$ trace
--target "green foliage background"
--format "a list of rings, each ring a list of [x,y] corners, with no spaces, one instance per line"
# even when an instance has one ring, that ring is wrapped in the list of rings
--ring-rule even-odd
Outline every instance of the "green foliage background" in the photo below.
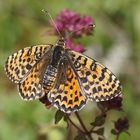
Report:
[[[17,89],[15,85],[9,81],[5,74],[4,69],[4,64],[8,56],[14,52],[18,50],[27,46],[38,44],[54,43],[56,38],[48,36],[47,33],[49,25],[48,20],[49,18],[44,15],[41,10],[46,8],[51,14],[54,18],[59,12],[65,8],[68,8],[76,12],[87,15],[92,16],[96,22],[96,26],[94,36],[90,37],[83,38],[81,41],[86,45],[92,42],[92,44],[100,44],[104,51],[103,56],[107,54],[111,48],[116,38],[111,38],[112,32],[107,24],[108,24],[114,27],[112,28],[124,30],[131,42],[130,46],[131,48],[131,55],[128,59],[128,66],[123,73],[119,75],[123,85],[124,99],[123,103],[125,112],[130,121],[130,127],[129,132],[131,133],[131,137],[124,134],[120,138],[120,140],[130,140],[128,139],[136,140],[140,140],[140,87],[139,89],[140,81],[140,9],[140,0],[116,0],[118,1],[110,0],[58,0],[19,0],[0,0],[0,140],[33,140],[37,139],[62,140],[68,139],[69,135],[67,131],[65,122],[61,121],[59,125],[54,125],[54,115],[57,109],[51,108],[50,110],[46,110],[44,106],[37,101],[27,102],[22,101],[18,95]],[[80,111],[82,118],[94,118],[94,114],[89,115],[88,107]],[[108,120],[112,120],[121,114],[114,111],[109,115]],[[114,140],[114,136],[110,136],[109,140]],[[115,30],[115,31],[119,33],[119,30]],[[85,120],[88,126],[88,121]],[[113,123],[108,126],[113,126]]]

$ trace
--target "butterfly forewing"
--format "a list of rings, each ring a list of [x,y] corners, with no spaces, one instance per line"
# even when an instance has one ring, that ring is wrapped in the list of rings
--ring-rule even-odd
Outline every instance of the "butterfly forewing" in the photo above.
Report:
[[[47,67],[50,63],[51,59],[52,58],[48,56],[50,55],[51,57],[51,50],[52,49],[48,50],[45,54],[33,67],[27,77],[22,80],[19,84],[18,86],[21,97],[25,100],[29,100],[38,99],[42,97],[46,93],[43,87],[43,80],[45,72]]]
[[[81,88],[87,97],[96,101],[106,101],[111,99],[121,94],[121,86],[119,81],[112,73],[112,72],[102,65],[96,61],[86,56],[81,54],[74,51],[69,51],[70,58],[74,68],[78,76],[81,86]]]
[[[80,87],[78,80],[78,79],[71,66],[68,61],[65,61],[65,62],[61,64],[64,64],[64,66],[59,66],[58,71],[59,71],[58,74],[59,74],[56,80],[56,83],[54,87],[50,92],[49,99],[52,103],[55,106],[61,110],[67,113],[74,112],[79,110],[85,105],[87,100],[85,96],[83,96],[81,92]]]
[[[5,70],[7,74],[7,75],[11,80],[12,81],[16,83],[20,83],[21,80],[27,76],[32,68],[40,59],[51,47],[51,45],[36,45],[38,46],[29,47],[22,49],[10,56],[8,58],[5,65]]]

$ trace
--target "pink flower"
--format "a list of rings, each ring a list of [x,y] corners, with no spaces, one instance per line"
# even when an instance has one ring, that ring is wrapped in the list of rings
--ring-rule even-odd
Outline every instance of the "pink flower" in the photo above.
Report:
[[[110,100],[106,101],[98,102],[98,107],[104,112],[109,111],[107,110],[115,109],[122,110],[122,97],[118,96],[119,97],[116,97]]]
[[[95,23],[93,19],[89,16],[82,16],[79,14],[72,11],[68,9],[64,9],[58,14],[55,20],[55,25],[56,23],[57,29],[54,26],[54,24],[52,24],[54,28],[55,34],[57,33],[58,35],[58,31],[56,30],[58,29],[61,35],[65,38],[66,42],[67,49],[68,48],[69,48],[78,52],[84,53],[83,52],[85,51],[84,47],[80,44],[74,44],[73,42],[73,38],[82,37],[80,36],[87,35],[91,35],[93,30],[95,26]]]
[[[47,95],[46,95],[39,99],[40,101],[41,102],[47,107],[45,108],[49,108],[53,105],[52,104],[49,100]]]
[[[92,29],[90,25],[96,25],[95,24],[93,20],[90,16],[82,16],[79,14],[69,10],[68,9],[64,9],[64,10],[60,12],[55,20],[56,25],[58,29],[64,37],[65,37],[67,33],[74,33],[72,34],[74,37],[78,37],[84,35],[84,34],[88,35],[92,34],[93,26],[92,27]]]
[[[115,129],[119,131],[117,132],[120,132],[128,130],[129,126],[129,123],[128,118],[124,117],[125,118],[120,118],[115,122],[114,123]]]
[[[85,50],[85,48],[80,44],[74,44],[72,40],[70,39],[66,39],[66,47],[73,50],[77,52],[83,53]]]

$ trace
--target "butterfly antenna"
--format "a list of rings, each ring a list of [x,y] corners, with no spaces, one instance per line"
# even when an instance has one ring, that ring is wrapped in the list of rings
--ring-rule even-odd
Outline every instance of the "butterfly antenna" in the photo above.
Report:
[[[42,12],[43,12],[47,15],[45,16],[49,16],[53,25],[54,26],[56,30],[59,35],[59,36],[63,37],[58,28],[55,22],[54,21],[54,20],[51,15],[48,11],[43,9]]]

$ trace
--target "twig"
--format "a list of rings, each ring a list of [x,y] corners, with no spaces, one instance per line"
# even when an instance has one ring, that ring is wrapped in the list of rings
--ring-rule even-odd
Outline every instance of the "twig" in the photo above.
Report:
[[[67,116],[67,117],[70,123],[78,130],[82,133],[84,134],[84,132],[72,121],[68,115]]]
[[[119,133],[116,137],[116,140],[119,140],[119,135],[120,137]]]
[[[89,139],[89,140],[93,140],[93,139],[90,132],[88,131],[81,118],[78,112],[75,112],[75,114],[81,125],[83,129],[87,135]]]
[[[89,131],[89,133],[92,133],[94,128],[96,127],[94,125]]]

